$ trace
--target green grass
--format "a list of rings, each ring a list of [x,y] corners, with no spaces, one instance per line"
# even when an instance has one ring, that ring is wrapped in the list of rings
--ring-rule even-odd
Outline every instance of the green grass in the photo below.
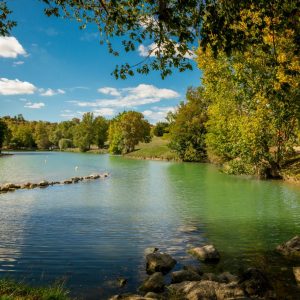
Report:
[[[169,149],[168,146],[169,140],[161,137],[153,137],[151,142],[149,143],[140,143],[136,146],[136,150],[132,152],[125,155],[125,157],[127,157],[139,159],[143,159],[164,160],[173,160],[178,161],[179,159],[178,155],[174,152]]]
[[[56,284],[52,286],[46,287],[31,287],[21,282],[17,282],[10,279],[0,279],[0,300],[59,300],[69,300],[72,298],[68,297],[68,292],[63,288],[62,284]]]

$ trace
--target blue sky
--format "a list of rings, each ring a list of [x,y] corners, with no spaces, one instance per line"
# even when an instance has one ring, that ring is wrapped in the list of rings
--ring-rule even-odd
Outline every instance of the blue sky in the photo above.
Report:
[[[149,121],[153,123],[164,118],[167,111],[175,107],[180,101],[184,100],[187,87],[192,86],[198,86],[200,82],[200,72],[194,63],[194,70],[181,73],[175,70],[172,76],[162,80],[158,72],[152,72],[148,75],[136,75],[126,80],[116,80],[111,74],[116,64],[124,63],[135,64],[143,59],[142,55],[151,43],[143,46],[142,51],[138,50],[132,53],[115,57],[108,53],[106,46],[99,45],[99,36],[91,24],[84,30],[79,30],[79,24],[74,21],[59,19],[54,17],[48,18],[43,13],[44,5],[37,0],[13,0],[8,3],[13,12],[12,18],[18,22],[18,26],[13,29],[12,36],[7,38],[0,37],[0,116],[22,114],[28,120],[62,121],[76,117],[80,118],[83,113],[88,111],[111,118],[121,111],[132,109],[142,112]]]

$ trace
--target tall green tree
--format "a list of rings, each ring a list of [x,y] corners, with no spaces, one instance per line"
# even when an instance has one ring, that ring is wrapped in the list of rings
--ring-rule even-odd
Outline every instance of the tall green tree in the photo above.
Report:
[[[8,132],[8,128],[5,122],[0,119],[0,154],[1,152],[2,146],[4,141],[6,137]]]
[[[186,95],[187,101],[186,103],[181,103],[174,115],[174,120],[170,125],[170,148],[176,151],[181,159],[185,161],[202,161],[206,159],[206,148],[205,141],[206,129],[205,124],[208,119],[207,113],[209,102],[203,95],[203,88],[189,88]]]
[[[94,120],[94,114],[89,112],[84,114],[80,123],[75,127],[74,132],[74,142],[75,146],[79,147],[80,151],[84,152],[90,149],[90,147],[92,144],[94,140],[95,135]]]
[[[144,120],[144,117],[142,113],[133,111],[127,111],[129,112],[124,112],[116,117],[110,122],[109,131],[109,149],[111,153],[117,154],[121,154],[128,153],[134,151],[136,145],[140,142],[148,142],[151,140],[150,133],[150,125],[148,121]]]
[[[108,137],[108,130],[109,124],[107,120],[102,116],[99,116],[95,118],[93,126],[94,126],[94,142],[98,147],[99,148],[103,148],[106,141],[107,141]]]
[[[35,141],[37,145],[38,149],[49,149],[51,142],[50,142],[47,128],[47,124],[44,122],[40,121],[36,124],[35,131]]]

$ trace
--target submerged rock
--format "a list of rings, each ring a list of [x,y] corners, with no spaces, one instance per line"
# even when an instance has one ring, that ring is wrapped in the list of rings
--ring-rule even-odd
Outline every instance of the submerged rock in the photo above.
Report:
[[[300,267],[293,267],[293,272],[296,280],[299,285],[300,283]]]
[[[255,296],[264,297],[271,292],[272,288],[270,283],[266,276],[259,270],[255,268],[248,268],[240,277],[240,279],[238,283],[241,288],[245,291],[248,296]],[[269,299],[269,297],[266,298]]]
[[[78,183],[80,180],[80,178],[78,177],[75,177],[71,178],[71,179],[73,183]]]
[[[120,278],[119,277],[118,282],[119,287],[124,287],[127,283],[127,279],[125,278]]]
[[[294,237],[288,241],[276,247],[276,250],[280,252],[282,254],[286,256],[296,257],[300,257],[300,236],[296,236]]]
[[[193,248],[188,251],[190,254],[201,260],[205,262],[218,262],[220,259],[220,255],[216,248],[212,245],[205,245],[207,246]]]
[[[155,272],[155,273],[148,277],[139,288],[140,291],[147,292],[162,292],[164,289],[165,284],[164,283],[164,278],[162,273],[160,272]]]
[[[154,253],[148,254],[146,257],[146,270],[148,274],[151,274],[157,272],[161,272],[164,274],[168,273],[176,264],[176,260],[172,258],[169,254],[156,252]]]
[[[183,269],[185,270],[194,272],[198,274],[198,275],[202,275],[203,273],[200,267],[199,266],[191,265],[186,265],[188,266],[184,266]]]
[[[171,273],[171,283],[179,283],[185,281],[199,281],[201,280],[201,276],[195,272],[190,270],[179,270],[181,271],[176,271]]]
[[[204,281],[196,281],[190,282],[188,281],[176,284],[173,284],[169,286],[170,291],[171,295],[176,295],[175,299],[198,300],[203,299],[207,300],[240,299],[245,299],[246,293],[235,283],[226,284],[210,281],[202,280]]]

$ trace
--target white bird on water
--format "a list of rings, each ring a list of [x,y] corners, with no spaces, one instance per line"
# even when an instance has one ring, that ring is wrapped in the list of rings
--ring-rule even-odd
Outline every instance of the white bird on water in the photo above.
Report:
[[[75,166],[75,171],[78,171],[79,167],[77,166]]]

